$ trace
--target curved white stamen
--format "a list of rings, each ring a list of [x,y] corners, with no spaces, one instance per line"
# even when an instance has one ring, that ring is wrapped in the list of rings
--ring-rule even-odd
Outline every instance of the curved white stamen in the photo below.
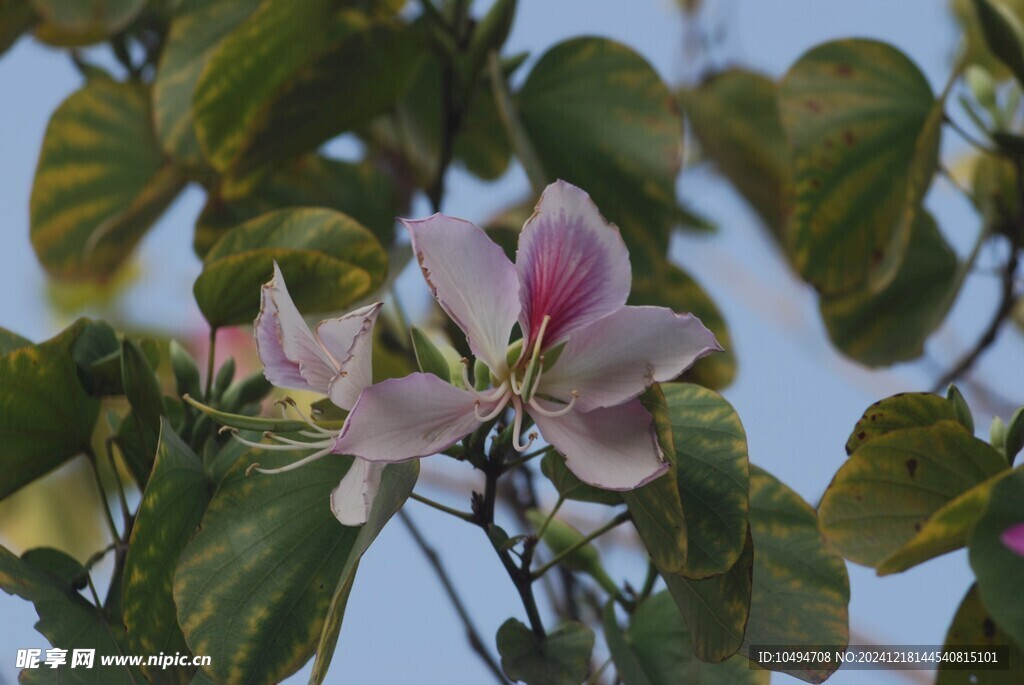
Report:
[[[509,389],[505,391],[493,410],[484,415],[479,414],[479,408],[481,404],[481,400],[477,400],[474,404],[474,415],[477,420],[481,422],[486,422],[496,417],[503,411],[507,404],[510,393]]]
[[[249,467],[253,470],[260,473],[269,475],[282,473],[296,469],[319,459],[331,453],[331,447],[327,447],[298,461],[280,468],[272,469],[264,469],[257,466],[255,468]]]
[[[514,395],[519,396],[521,392],[521,386],[517,386],[515,376],[515,372],[513,368],[510,372],[508,380],[511,390]]]
[[[531,397],[528,402],[529,407],[535,412],[543,416],[553,418],[563,416],[572,410],[580,394],[575,390],[573,390],[570,402],[557,410],[553,410],[543,407],[535,397]]]
[[[468,367],[469,363],[468,359],[464,357],[459,361],[462,365],[462,380],[465,388],[475,395],[480,402],[487,403],[491,402],[501,397],[505,393],[507,386],[507,381],[503,381],[498,387],[486,392],[476,390],[473,384],[471,384],[468,375]]]
[[[275,451],[294,451],[295,447],[290,445],[261,443],[254,442],[241,437],[240,437],[235,430],[232,434],[233,439],[247,446],[262,450]]]
[[[290,439],[275,434],[268,431],[264,433],[264,437],[274,440],[285,445],[289,445],[303,449],[321,448],[331,445],[336,441],[337,435],[333,433],[331,439],[314,442],[307,442]]]
[[[291,397],[285,397],[284,399],[277,402],[287,404],[301,419],[305,423],[311,428],[318,433],[325,436],[336,436],[336,431],[333,432],[328,430],[317,424],[299,408],[296,402]]]
[[[519,452],[524,452],[531,446],[533,442],[538,436],[536,433],[531,433],[528,437],[526,444],[520,444],[522,423],[523,409],[522,402],[518,396],[513,395],[512,399],[515,415],[512,438],[512,445],[515,450]]]

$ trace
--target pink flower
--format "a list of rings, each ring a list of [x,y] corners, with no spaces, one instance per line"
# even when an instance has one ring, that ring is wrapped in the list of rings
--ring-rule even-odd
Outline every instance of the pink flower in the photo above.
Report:
[[[261,310],[254,324],[257,349],[267,379],[275,386],[299,390],[308,390],[327,395],[340,409],[351,410],[361,391],[372,382],[372,330],[381,306],[378,302],[337,318],[321,321],[312,332],[293,303],[279,268],[275,261],[273,279],[262,287]],[[352,526],[363,524],[380,484],[381,473],[385,464],[356,459],[331,496],[332,511],[342,524]],[[277,473],[301,466],[331,453],[337,433],[325,429],[303,416],[311,430],[303,433],[314,442],[302,442],[274,436],[279,444],[246,443],[258,448],[283,450],[312,449],[316,452],[293,464],[279,469],[254,469],[263,473]]]
[[[439,214],[421,221],[406,221],[419,264],[436,300],[466,335],[474,355],[489,367],[492,387],[482,392],[474,390],[464,372],[463,387],[456,387],[431,374],[419,373],[367,387],[357,400],[333,450],[337,453],[353,454],[373,462],[397,462],[439,453],[511,405],[514,415],[513,445],[523,452],[535,436],[524,443],[520,432],[525,412],[531,416],[544,438],[566,457],[568,467],[583,481],[606,490],[630,490],[653,480],[667,469],[653,432],[652,417],[637,398],[651,383],[671,380],[704,355],[722,350],[712,334],[691,314],[678,315],[666,308],[625,306],[632,278],[628,252],[617,228],[606,221],[585,192],[561,180],[549,186],[522,231],[515,264],[474,224]],[[525,340],[517,360],[507,361],[510,338],[517,321]]]
[[[1001,540],[1006,547],[1020,556],[1024,557],[1024,523],[1019,523],[1009,528],[1001,534]]]

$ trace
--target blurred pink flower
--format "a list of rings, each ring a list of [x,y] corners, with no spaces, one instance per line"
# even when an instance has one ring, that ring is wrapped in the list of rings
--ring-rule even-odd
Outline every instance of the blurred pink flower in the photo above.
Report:
[[[1024,521],[1011,527],[1002,533],[1001,540],[1010,550],[1023,557],[1024,557]]]

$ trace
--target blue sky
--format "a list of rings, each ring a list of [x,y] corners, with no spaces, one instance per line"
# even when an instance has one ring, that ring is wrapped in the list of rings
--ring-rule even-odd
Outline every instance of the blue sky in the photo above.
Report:
[[[929,344],[926,361],[872,373],[839,357],[828,344],[812,292],[790,274],[748,209],[713,174],[702,170],[680,181],[680,195],[722,225],[718,236],[682,236],[673,241],[672,258],[692,273],[716,299],[730,324],[740,367],[736,383],[724,393],[738,411],[746,427],[752,460],[776,474],[814,505],[845,456],[843,448],[849,430],[867,405],[894,392],[927,389],[938,374],[978,333],[994,304],[996,279],[973,278],[947,323]],[[360,567],[329,682],[390,685],[402,682],[476,684],[488,677],[464,643],[460,627],[433,576],[398,523],[387,527]],[[831,38],[865,35],[895,43],[920,65],[937,91],[945,83],[957,35],[943,3],[935,0],[814,0],[710,0],[712,15],[728,29],[711,65],[743,64],[778,76],[808,47]],[[28,200],[35,163],[48,115],[77,85],[78,77],[65,54],[24,39],[0,60],[0,92],[8,94],[0,111],[0,204],[4,209],[5,250],[0,254],[0,324],[38,341],[50,336],[67,323],[46,310],[43,276],[28,242]],[[530,50],[534,57],[558,41],[573,35],[600,35],[622,40],[646,57],[668,83],[676,83],[708,65],[688,61],[683,23],[671,0],[557,0],[523,0],[507,50]],[[964,553],[955,553],[903,574],[878,580],[871,570],[851,565],[853,643],[867,639],[896,644],[939,644],[971,577]],[[201,206],[201,193],[190,188],[144,242],[139,258],[141,279],[116,307],[137,321],[178,335],[202,325],[190,293],[199,265],[190,249],[191,225]],[[522,614],[518,598],[478,530],[412,503],[409,508],[447,562],[486,638],[508,617]],[[517,168],[493,185],[455,174],[445,212],[477,221],[526,193],[526,180]],[[32,628],[36,616],[30,604],[0,593],[0,683],[15,683],[14,650],[47,645]],[[1012,398],[1024,384],[1019,333],[1009,331],[979,366],[978,376]],[[945,234],[963,255],[975,235],[978,221],[947,183],[938,180],[929,199]],[[615,574],[640,582],[645,567],[636,554],[611,553]],[[840,672],[830,683],[909,682],[892,674]],[[461,478],[472,477],[467,470],[427,462],[424,469]],[[424,290],[407,278],[407,297],[413,306],[427,298]],[[945,149],[954,154],[963,147],[948,134]],[[976,424],[985,432],[990,418],[981,412]],[[429,213],[421,201],[412,214]]]

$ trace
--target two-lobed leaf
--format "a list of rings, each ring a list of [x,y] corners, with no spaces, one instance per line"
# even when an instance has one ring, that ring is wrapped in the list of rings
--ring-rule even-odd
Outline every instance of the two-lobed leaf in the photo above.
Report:
[[[250,322],[258,313],[260,287],[271,278],[274,260],[278,263],[285,277],[290,294],[300,311],[309,313],[341,308],[371,293],[383,280],[387,270],[387,255],[375,236],[353,219],[333,210],[314,208],[280,210],[259,216],[227,232],[207,253],[203,270],[193,288],[199,307],[210,324],[216,327]]]

